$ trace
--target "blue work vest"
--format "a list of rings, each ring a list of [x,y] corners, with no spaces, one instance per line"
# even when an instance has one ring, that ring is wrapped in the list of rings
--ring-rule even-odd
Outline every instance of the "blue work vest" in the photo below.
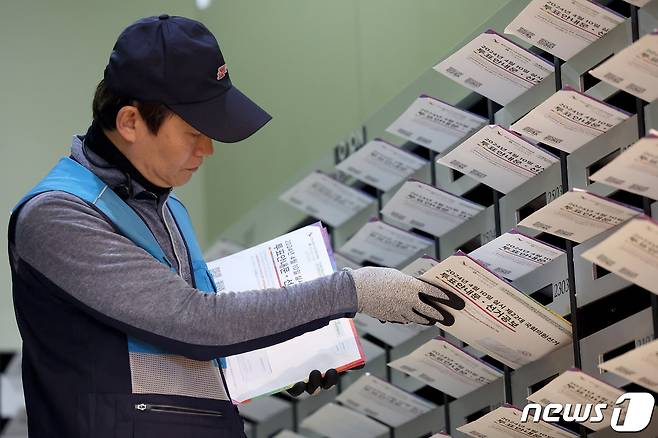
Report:
[[[167,257],[149,228],[135,211],[126,203],[105,183],[91,171],[74,160],[67,157],[61,159],[53,169],[14,207],[14,211],[18,210],[24,203],[38,194],[50,191],[66,192],[83,200],[100,210],[112,223],[121,234],[175,272],[173,265]],[[205,293],[216,293],[216,287],[212,275],[208,269],[194,232],[187,210],[178,198],[170,194],[167,205],[179,228],[189,253],[191,264],[190,269],[193,276],[195,288]],[[161,349],[128,336],[128,352],[156,354],[171,354]],[[219,362],[224,368],[226,364],[222,357]]]

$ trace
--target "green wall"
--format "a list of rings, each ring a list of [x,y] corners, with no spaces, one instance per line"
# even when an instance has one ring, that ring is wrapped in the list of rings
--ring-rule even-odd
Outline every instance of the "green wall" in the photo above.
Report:
[[[1,2],[0,11],[0,148],[2,155],[0,207],[7,217],[12,206],[67,151],[72,134],[84,132],[90,120],[91,97],[120,29],[139,17],[169,12],[203,20],[219,39],[235,85],[275,116],[268,126],[245,143],[216,146],[216,154],[188,186],[179,191],[191,211],[200,239],[205,247],[226,230],[240,223],[262,199],[275,197],[298,172],[328,153],[336,141],[358,126],[504,6],[511,0],[280,0],[215,0],[209,9],[198,12],[192,0],[140,0],[136,2],[112,2],[93,0],[27,1]],[[0,351],[14,349],[21,345],[14,322],[8,263],[4,255],[0,270]],[[6,247],[6,220],[0,222],[0,246]],[[268,222],[273,211],[265,212],[260,219]]]
[[[234,83],[273,115],[271,123],[250,139],[237,145],[218,145],[215,157],[208,161],[205,173],[209,214],[208,235],[213,239],[237,222],[264,196],[280,193],[298,169],[306,167],[328,152],[337,141],[359,126],[374,112],[435,63],[447,55],[453,47],[510,1],[503,0],[336,0],[329,2],[314,0],[240,1],[216,1],[203,15],[222,43]],[[232,238],[244,241],[244,236],[228,235]]]
[[[417,68],[412,79],[399,80],[400,84],[381,89],[391,91],[378,99],[370,98],[367,103],[375,108],[343,130],[339,137],[331,137],[327,143],[315,142],[312,157],[304,160],[297,159],[297,155],[305,151],[303,145],[288,155],[288,159],[296,159],[297,164],[285,167],[283,172],[271,173],[269,164],[262,165],[260,188],[265,187],[260,196],[238,213],[239,218],[227,226],[217,227],[222,238],[234,241],[248,246],[262,242],[285,232],[307,216],[277,199],[280,194],[312,171],[318,169],[330,172],[334,170],[333,146],[337,140],[345,138],[354,130],[361,131],[361,125],[365,128],[369,139],[380,137],[395,144],[400,144],[400,139],[385,132],[385,128],[421,94],[426,93],[454,104],[469,95],[470,91],[441,74],[436,73],[431,67],[487,29],[503,29],[527,4],[527,0],[510,0],[492,15],[481,21],[471,20],[468,25],[454,23],[460,15],[451,16],[443,26],[423,26],[413,27],[403,32],[384,33],[379,39],[386,37],[394,41],[405,38],[419,43],[404,42],[399,51],[402,56],[409,56],[409,47],[428,52],[426,61],[417,61]],[[389,67],[387,63],[378,62],[371,66],[368,78],[386,80],[397,71],[395,67]],[[456,26],[460,32],[436,40],[444,43],[436,46],[420,30],[429,28],[434,32]],[[224,214],[232,214],[216,206],[215,213],[209,223],[211,237],[215,238],[214,222]],[[215,190],[207,192],[211,200],[222,196],[221,185]],[[379,43],[373,42],[368,54],[376,51]],[[441,15],[441,11],[434,11],[439,15],[421,14],[426,19]],[[399,63],[399,70],[411,77],[406,71],[403,63]],[[404,11],[400,6],[399,14],[393,14],[392,22]],[[207,173],[208,178],[216,178],[218,173]],[[351,227],[347,227],[341,234],[348,233]],[[362,33],[368,26],[360,26]],[[384,45],[388,54],[390,45]],[[420,41],[430,41],[425,46]],[[423,18],[417,18],[418,22],[423,23]],[[431,6],[436,7],[437,3],[432,1]],[[237,155],[234,164],[241,158]],[[366,59],[366,54],[358,59]],[[359,85],[361,91],[365,86]],[[345,99],[351,99],[348,94]],[[254,186],[259,185],[250,181]]]

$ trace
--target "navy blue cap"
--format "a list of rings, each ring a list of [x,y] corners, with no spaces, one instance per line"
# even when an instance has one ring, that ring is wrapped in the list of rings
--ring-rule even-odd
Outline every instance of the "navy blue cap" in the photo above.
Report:
[[[214,35],[201,23],[184,17],[163,15],[139,19],[123,31],[117,40],[104,73],[104,80],[108,89],[119,96],[133,98],[140,101],[163,103],[194,128],[211,138],[222,142],[231,143],[245,139],[255,132],[271,119],[270,115],[243,94],[231,83],[226,63]]]

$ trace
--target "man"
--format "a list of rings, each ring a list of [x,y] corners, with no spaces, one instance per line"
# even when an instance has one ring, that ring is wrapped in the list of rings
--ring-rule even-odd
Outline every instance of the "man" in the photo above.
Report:
[[[331,319],[355,315],[358,310],[387,322],[449,323],[452,317],[439,303],[458,309],[464,307],[458,298],[390,268],[368,268],[346,271],[284,289],[215,294],[215,286],[203,260],[186,211],[170,190],[187,182],[213,150],[212,139],[229,143],[243,140],[268,122],[271,117],[234,87],[214,36],[200,23],[186,18],[163,15],[141,19],[124,30],[116,43],[93,100],[93,121],[86,135],[74,137],[70,157],[64,159],[15,207],[9,225],[9,249],[16,315],[23,342],[23,379],[30,437],[231,437],[244,435],[236,407],[231,403],[218,358],[271,345],[326,325]]]

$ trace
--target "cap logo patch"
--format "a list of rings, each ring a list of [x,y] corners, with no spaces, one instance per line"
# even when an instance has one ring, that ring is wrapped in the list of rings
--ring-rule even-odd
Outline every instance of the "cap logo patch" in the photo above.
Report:
[[[228,65],[224,64],[218,68],[217,73],[217,79],[218,81],[224,78],[227,73],[227,66]]]

